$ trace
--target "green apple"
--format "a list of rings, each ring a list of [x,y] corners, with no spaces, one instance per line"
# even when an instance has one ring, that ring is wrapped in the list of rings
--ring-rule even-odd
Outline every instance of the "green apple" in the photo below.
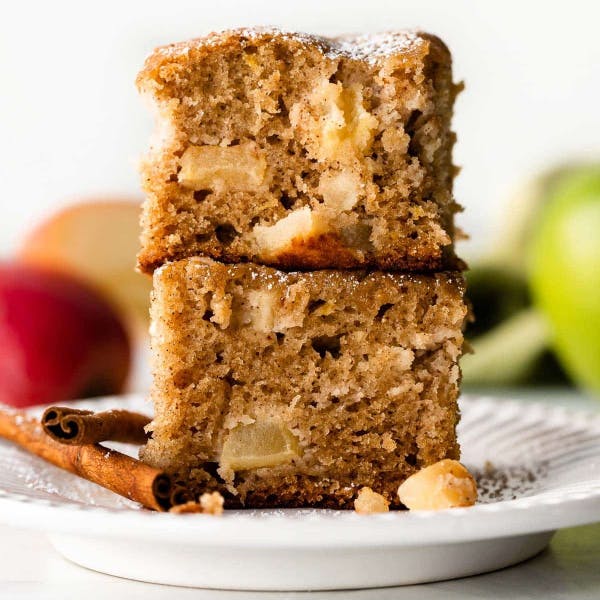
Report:
[[[508,200],[504,220],[485,254],[471,262],[471,269],[467,272],[468,296],[472,304],[475,321],[468,324],[465,335],[474,352],[463,357],[463,381],[466,386],[486,387],[502,385],[516,386],[566,384],[568,379],[550,346],[550,333],[544,316],[532,305],[526,261],[533,234],[556,186],[578,166],[571,164],[565,164],[542,173],[520,186]]]
[[[529,278],[534,302],[548,321],[552,343],[563,365],[575,381],[584,387],[600,393],[600,165],[588,165],[565,173],[554,185],[532,234],[529,261]]]
[[[484,259],[484,263],[490,263],[501,266],[524,278],[527,276],[527,266],[524,259],[528,252],[532,236],[546,207],[556,188],[570,174],[579,170],[580,165],[573,163],[566,163],[543,172],[519,186],[508,199],[504,213],[504,219]]]
[[[464,386],[480,387],[564,383],[565,377],[555,358],[549,351],[549,333],[546,321],[532,305],[526,279],[522,273],[508,264],[493,263],[488,261],[476,265],[466,273],[468,296],[476,319],[467,325],[465,336],[475,352],[464,356],[461,362]]]

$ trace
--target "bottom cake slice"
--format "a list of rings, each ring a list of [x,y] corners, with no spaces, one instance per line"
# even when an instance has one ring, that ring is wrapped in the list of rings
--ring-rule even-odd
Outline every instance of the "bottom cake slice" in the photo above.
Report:
[[[462,327],[467,311],[463,298],[463,277],[456,272],[423,275],[356,271],[285,272],[251,264],[224,265],[205,258],[192,258],[166,265],[155,272],[152,309],[153,399],[156,415],[151,425],[152,437],[142,452],[142,459],[177,476],[198,492],[217,489],[225,494],[228,506],[269,507],[313,506],[350,508],[361,486],[368,486],[398,506],[396,489],[414,471],[444,458],[458,458],[459,450],[455,434],[460,373],[457,363],[463,344]]]

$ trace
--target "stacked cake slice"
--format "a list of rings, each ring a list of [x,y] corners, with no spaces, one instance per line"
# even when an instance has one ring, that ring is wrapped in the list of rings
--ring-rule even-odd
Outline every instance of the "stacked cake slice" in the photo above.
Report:
[[[456,427],[462,328],[466,313],[460,264],[453,251],[454,216],[451,115],[456,88],[452,83],[450,55],[441,41],[424,33],[404,32],[332,40],[270,30],[235,30],[155,50],[139,76],[138,85],[157,111],[157,134],[141,170],[146,194],[139,268],[154,273],[152,330],[155,419],[152,438],[142,453],[145,460],[175,474],[199,492],[216,488],[226,494],[229,505],[351,507],[359,489],[367,485],[398,506],[397,486],[415,470],[444,458],[457,458]]]

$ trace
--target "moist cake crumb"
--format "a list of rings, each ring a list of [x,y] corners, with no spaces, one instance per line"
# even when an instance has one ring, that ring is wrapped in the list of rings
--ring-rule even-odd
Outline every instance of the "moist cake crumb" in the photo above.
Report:
[[[140,269],[150,272],[167,261],[203,254],[225,262],[251,261],[290,270],[298,269],[372,267],[397,270],[432,270],[461,268],[453,252],[455,202],[451,191],[455,169],[450,158],[455,138],[450,126],[454,98],[459,88],[452,83],[451,54],[437,37],[414,30],[330,39],[264,28],[227,31],[157,49],[148,59],[136,82],[155,110],[157,122],[156,134],[141,169],[146,199],[143,220],[142,249],[138,258]]]
[[[228,506],[269,507],[308,506],[352,509],[358,489],[368,486],[394,507],[400,506],[396,490],[408,476],[444,458],[458,458],[459,450],[455,432],[460,371],[457,363],[463,344],[462,327],[467,310],[463,299],[464,283],[460,273],[408,274],[382,272],[325,270],[309,272],[287,272],[250,263],[227,265],[205,258],[190,258],[165,265],[155,271],[152,310],[153,390],[155,417],[150,427],[152,436],[142,453],[143,459],[189,484],[194,492],[221,491]]]

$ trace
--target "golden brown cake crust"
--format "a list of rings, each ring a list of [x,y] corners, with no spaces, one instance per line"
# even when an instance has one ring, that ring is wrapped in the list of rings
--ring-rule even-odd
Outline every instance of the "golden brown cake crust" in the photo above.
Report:
[[[334,234],[325,234],[309,240],[294,240],[289,249],[279,254],[275,263],[265,259],[264,264],[268,266],[272,266],[288,271],[329,269],[333,263],[337,269],[357,269],[366,266],[358,261],[353,253],[339,243],[339,238]],[[467,267],[465,262],[453,253],[441,253],[439,258],[435,259],[407,254],[388,252],[385,256],[381,257],[377,264],[377,268],[384,271],[397,271],[421,273],[435,272],[441,270],[464,271]],[[207,255],[227,264],[233,264],[247,262],[247,258],[215,248],[212,252],[208,250]],[[164,257],[148,254],[146,265],[139,268],[146,273],[151,273],[164,264]],[[169,262],[174,262],[190,257],[186,251],[172,253],[169,258]]]
[[[151,426],[154,434],[142,454],[144,460],[186,481],[198,492],[216,489],[225,495],[228,506],[313,506],[351,509],[358,489],[366,485],[398,507],[396,491],[400,483],[418,469],[444,458],[459,458],[455,430],[458,418],[459,358],[462,347],[462,326],[466,313],[463,278],[458,272],[424,275],[358,271],[285,272],[252,264],[225,265],[205,258],[193,258],[166,265],[155,272],[152,334],[155,419]],[[266,428],[280,440],[274,463],[257,463],[254,450],[248,460],[231,450],[232,436],[248,427]]]
[[[429,44],[428,51],[440,62],[451,62],[451,56],[447,46],[438,36],[418,30],[408,30],[384,32],[376,34],[351,34],[330,38],[310,34],[267,27],[252,27],[213,32],[205,36],[157,47],[146,59],[144,66],[136,78],[136,84],[142,91],[149,80],[156,80],[161,69],[172,65],[177,62],[186,64],[191,51],[198,52],[197,58],[210,53],[232,49],[236,50],[247,44],[265,44],[275,40],[285,40],[294,44],[319,48],[323,54],[333,57],[343,56],[359,60],[377,60],[401,53],[406,61],[422,56],[425,43]]]
[[[370,266],[382,269],[425,271],[455,268],[453,215],[459,208],[452,196],[453,165],[450,156],[455,137],[450,128],[453,101],[458,89],[452,82],[450,52],[437,36],[409,31],[331,39],[270,29],[239,29],[158,48],[149,58],[137,79],[138,87],[156,108],[158,133],[142,166],[142,183],[147,196],[143,218],[142,249],[137,259],[140,269],[149,273],[167,261],[203,254],[225,262],[251,261],[286,269],[352,268]],[[275,226],[300,217],[305,208],[311,211],[302,222],[279,231]],[[249,158],[237,174],[232,167],[245,149]],[[220,158],[206,159],[206,149],[225,149]]]

